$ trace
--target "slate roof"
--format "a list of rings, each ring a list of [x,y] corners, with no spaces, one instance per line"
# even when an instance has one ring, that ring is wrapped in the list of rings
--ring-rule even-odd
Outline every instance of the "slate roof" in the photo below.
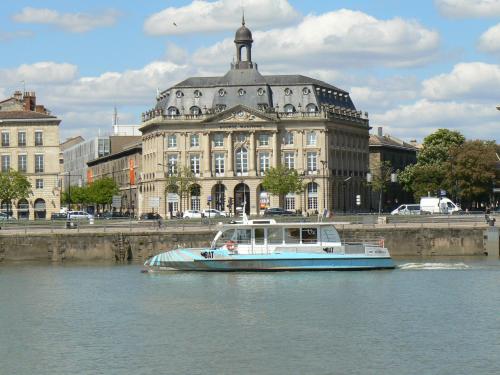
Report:
[[[57,119],[57,117],[55,116],[45,114],[37,112],[31,111],[0,111],[0,119],[4,120],[15,119],[15,120],[22,119]]]
[[[369,143],[369,147],[385,147],[405,149],[415,151],[419,150],[415,146],[411,144],[388,135],[378,136],[380,135],[370,134]]]

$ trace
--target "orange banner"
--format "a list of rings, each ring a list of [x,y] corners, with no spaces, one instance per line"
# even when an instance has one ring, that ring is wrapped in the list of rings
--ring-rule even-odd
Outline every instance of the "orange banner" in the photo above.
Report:
[[[129,177],[130,185],[134,185],[135,183],[134,163],[134,161],[133,159],[129,159]]]
[[[93,176],[92,171],[93,170],[89,169],[87,171],[87,184],[91,184],[93,181]]]

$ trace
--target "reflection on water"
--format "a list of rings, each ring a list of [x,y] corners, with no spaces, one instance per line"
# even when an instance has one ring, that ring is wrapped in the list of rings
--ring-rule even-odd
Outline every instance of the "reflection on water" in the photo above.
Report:
[[[500,374],[500,327],[498,323],[500,272],[500,262],[480,259],[434,259],[428,260],[398,260],[399,266],[396,270],[348,272],[216,273],[173,272],[142,275],[140,265],[117,266],[81,265],[46,266],[23,264],[0,266],[0,351],[2,358],[0,373],[7,374],[346,374]]]

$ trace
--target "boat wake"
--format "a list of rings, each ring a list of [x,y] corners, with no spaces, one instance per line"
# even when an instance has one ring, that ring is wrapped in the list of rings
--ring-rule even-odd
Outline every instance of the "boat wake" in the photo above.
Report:
[[[463,263],[405,263],[397,266],[398,269],[407,270],[457,270],[470,269],[471,267]]]

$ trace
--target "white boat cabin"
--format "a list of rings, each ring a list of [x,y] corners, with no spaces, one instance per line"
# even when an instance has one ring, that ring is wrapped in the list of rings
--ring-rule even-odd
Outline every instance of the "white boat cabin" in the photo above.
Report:
[[[211,249],[223,248],[238,254],[256,254],[290,252],[343,252],[343,247],[339,235],[332,223],[277,223],[273,220],[251,220],[246,223],[225,225],[217,234],[212,242]]]

